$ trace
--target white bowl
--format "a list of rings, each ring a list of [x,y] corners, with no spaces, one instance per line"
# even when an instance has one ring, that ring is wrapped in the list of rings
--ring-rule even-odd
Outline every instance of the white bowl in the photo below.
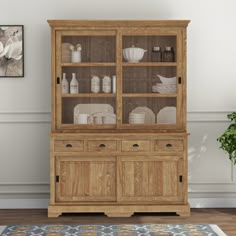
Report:
[[[132,117],[144,117],[145,115],[145,113],[130,113],[129,116]]]
[[[176,77],[165,77],[158,74],[157,76],[158,76],[163,84],[176,84]]]
[[[132,63],[137,63],[143,58],[144,54],[147,50],[145,50],[141,48],[139,48],[132,46],[133,47],[123,49],[123,56],[126,61]]]

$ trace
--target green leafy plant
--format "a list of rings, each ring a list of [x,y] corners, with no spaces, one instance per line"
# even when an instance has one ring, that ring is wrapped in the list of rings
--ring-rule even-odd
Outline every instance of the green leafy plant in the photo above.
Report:
[[[227,152],[229,156],[229,159],[234,163],[232,164],[236,164],[236,112],[234,112],[232,113],[227,115],[227,117],[231,122],[231,123],[225,132],[218,138],[217,139],[221,144],[220,148]]]

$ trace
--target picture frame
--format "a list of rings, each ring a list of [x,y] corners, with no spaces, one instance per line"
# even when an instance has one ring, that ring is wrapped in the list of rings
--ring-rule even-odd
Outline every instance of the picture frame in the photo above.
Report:
[[[0,25],[0,77],[24,77],[24,26],[22,25]]]

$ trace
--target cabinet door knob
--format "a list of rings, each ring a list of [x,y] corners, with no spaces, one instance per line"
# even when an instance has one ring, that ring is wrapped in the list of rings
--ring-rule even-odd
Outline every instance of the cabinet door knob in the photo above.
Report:
[[[172,144],[166,144],[166,147],[172,147]]]
[[[99,147],[101,148],[105,148],[107,146],[104,144],[100,144]]]
[[[73,146],[71,144],[67,144],[66,146],[67,148],[71,148]]]
[[[139,145],[137,144],[133,144],[134,149],[135,148],[139,147]]]

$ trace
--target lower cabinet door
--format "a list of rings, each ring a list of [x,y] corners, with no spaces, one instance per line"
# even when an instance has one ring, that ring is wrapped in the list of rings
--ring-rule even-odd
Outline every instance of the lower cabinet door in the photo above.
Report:
[[[56,201],[116,201],[116,157],[64,157],[56,156]]]
[[[118,176],[118,201],[131,201],[135,204],[135,201],[140,202],[158,202],[158,204],[170,204],[181,203],[183,200],[183,191],[186,180],[183,175],[183,162],[181,157],[169,156],[158,157],[154,156],[137,156],[133,157],[129,156],[118,157],[118,166],[119,171]]]

